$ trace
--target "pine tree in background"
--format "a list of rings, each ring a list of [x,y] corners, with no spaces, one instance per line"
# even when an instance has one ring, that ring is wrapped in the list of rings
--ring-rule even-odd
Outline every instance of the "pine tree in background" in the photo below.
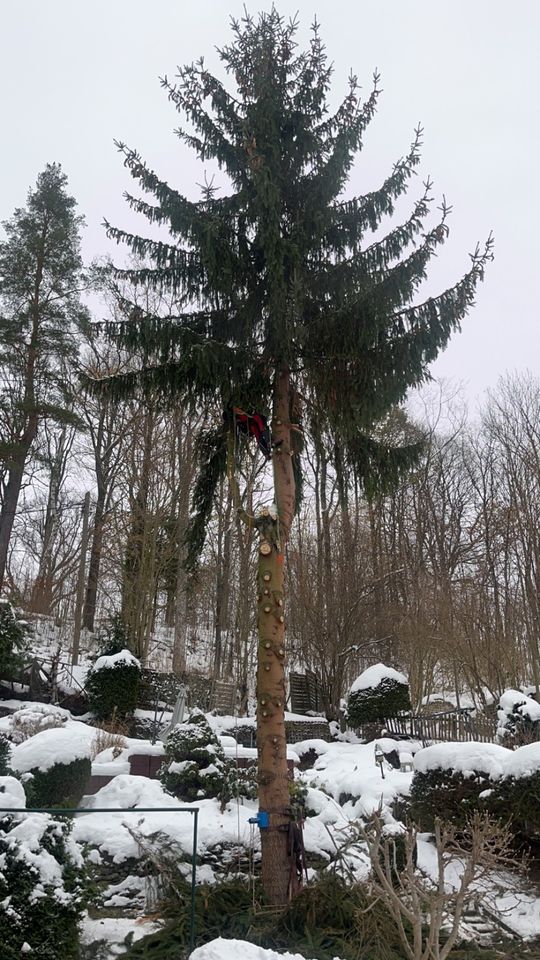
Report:
[[[79,233],[84,219],[75,214],[76,201],[66,192],[67,178],[58,164],[51,164],[39,175],[35,189],[29,192],[26,208],[17,208],[12,218],[3,225],[7,237],[0,245],[0,589],[3,585],[11,535],[28,456],[44,420],[64,423],[76,420],[71,411],[64,363],[75,355],[74,326],[87,314],[79,299],[82,269]]]
[[[287,845],[289,810],[284,723],[285,685],[285,614],[283,591],[285,551],[301,490],[302,456],[299,420],[302,404],[321,411],[342,458],[357,472],[368,495],[392,483],[420,452],[417,445],[396,449],[375,440],[375,428],[386,413],[427,376],[427,369],[466,314],[491,253],[491,242],[473,255],[470,269],[454,287],[419,304],[413,301],[428,264],[447,236],[447,207],[434,227],[425,226],[431,207],[429,183],[415,203],[409,218],[378,241],[367,240],[406,191],[419,160],[420,131],[405,159],[398,162],[380,189],[361,197],[343,200],[349,174],[378,101],[377,79],[371,95],[361,104],[356,77],[350,77],[348,94],[333,115],[328,108],[331,73],[316,25],[307,51],[298,52],[295,41],[297,23],[286,23],[275,11],[233,23],[234,41],[219,54],[236,90],[232,93],[200,63],[180,69],[177,84],[162,80],[169,97],[193,129],[179,134],[203,161],[214,159],[229,177],[230,193],[221,197],[210,184],[199,202],[192,202],[157,176],[133,149],[119,143],[128,170],[146,196],[126,195],[131,208],[168,229],[171,239],[158,242],[107,225],[108,235],[149,261],[148,268],[116,273],[175,293],[184,310],[164,320],[140,314],[109,332],[144,358],[141,368],[109,380],[107,387],[117,397],[136,392],[166,399],[176,397],[205,410],[222,409],[224,419],[206,432],[199,443],[200,471],[194,490],[189,556],[192,564],[201,550],[217,483],[227,471],[233,481],[234,408],[269,415],[272,437],[273,485],[277,510],[264,510],[252,521],[259,530],[257,703],[260,809],[270,812],[270,828],[261,830],[263,886],[270,904],[286,903],[291,873]]]

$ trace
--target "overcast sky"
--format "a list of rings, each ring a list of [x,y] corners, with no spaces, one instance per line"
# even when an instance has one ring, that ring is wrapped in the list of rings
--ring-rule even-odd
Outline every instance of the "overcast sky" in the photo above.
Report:
[[[351,178],[350,196],[376,188],[407,149],[418,121],[425,127],[422,176],[431,175],[438,198],[443,192],[452,206],[451,237],[430,273],[429,292],[451,285],[468,266],[468,253],[493,230],[496,239],[495,262],[490,266],[473,311],[433,369],[435,375],[465,381],[471,403],[506,370],[530,369],[539,376],[538,281],[540,203],[538,198],[540,71],[540,0],[331,0],[282,0],[276,6],[284,15],[300,14],[299,42],[305,42],[315,13],[335,69],[335,99],[345,91],[348,72],[354,70],[367,96],[374,68],[381,72],[383,92],[376,117],[365,135],[364,150]],[[87,220],[83,248],[86,259],[113,251],[101,226],[103,218],[145,233],[147,221],[132,218],[122,200],[122,191],[133,185],[112,143],[115,137],[138,149],[149,164],[174,186],[194,198],[204,173],[172,133],[180,119],[160,88],[159,76],[174,75],[176,67],[204,55],[208,66],[220,70],[214,47],[230,40],[229,15],[241,16],[244,4],[236,0],[95,0],[1,0],[0,5],[0,220],[9,217],[47,162],[60,161],[68,176],[70,188]],[[270,8],[259,0],[246,0],[249,12]],[[420,181],[411,188],[409,204],[421,189]]]

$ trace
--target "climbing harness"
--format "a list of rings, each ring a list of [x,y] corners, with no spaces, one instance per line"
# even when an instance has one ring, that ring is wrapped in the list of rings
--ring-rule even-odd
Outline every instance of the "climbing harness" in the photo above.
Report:
[[[233,411],[235,424],[235,432],[240,433],[246,436],[255,438],[260,450],[268,461],[271,458],[272,448],[271,436],[267,418],[263,415],[258,413],[249,414],[238,407],[233,407]]]

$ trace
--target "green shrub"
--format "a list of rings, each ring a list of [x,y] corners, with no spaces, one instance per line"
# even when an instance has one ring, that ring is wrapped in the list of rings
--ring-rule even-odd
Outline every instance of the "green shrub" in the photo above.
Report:
[[[10,742],[8,740],[3,734],[0,734],[0,776],[7,776],[10,770],[11,748]]]
[[[411,705],[409,687],[404,677],[395,671],[380,664],[375,667],[369,668],[355,682],[351,689],[348,700],[348,725],[354,728],[368,723],[380,723],[386,719],[411,710]],[[373,675],[373,685],[369,682]],[[381,675],[384,669],[386,675]]]
[[[222,747],[201,710],[195,710],[191,714],[187,722],[174,728],[168,736],[165,747],[165,760],[160,772],[160,778],[166,790],[180,799],[190,802],[196,799],[218,797],[230,799],[233,779],[230,765],[227,765]],[[229,796],[224,796],[229,789]],[[226,782],[229,778],[228,788]]]
[[[41,815],[29,815],[19,822],[10,817],[4,818],[0,823],[0,938],[3,960],[18,960],[27,953],[35,960],[76,960],[79,956],[78,929],[83,907],[83,887],[84,877],[77,849],[69,838],[70,825]]]
[[[89,708],[99,720],[110,720],[113,715],[123,719],[133,712],[137,705],[139,687],[141,671],[139,662],[128,650],[124,649],[112,655],[104,655],[98,658],[89,672],[85,685]]]
[[[66,764],[59,762],[47,770],[32,769],[23,779],[28,807],[76,807],[85,792],[91,773],[91,760],[87,758],[80,758]]]
[[[535,700],[516,690],[509,689],[504,691],[500,699],[497,711],[498,720],[497,733],[499,741],[509,748],[517,747],[538,741],[538,731],[540,727],[540,706]]]
[[[23,664],[22,654],[26,646],[28,631],[27,624],[18,618],[10,602],[6,600],[0,600],[0,676],[4,679],[10,679],[19,672]]]
[[[237,767],[235,758],[224,758],[224,778],[222,790],[220,796],[223,802],[236,798],[252,799],[253,800],[257,798],[257,763],[255,760],[249,765],[245,767]]]
[[[468,816],[476,810],[486,810],[488,800],[480,797],[482,793],[493,788],[493,783],[486,774],[477,771],[469,775],[449,769],[435,769],[424,772],[415,771],[412,782],[410,796],[410,817],[422,830],[431,831],[436,818],[451,822],[456,825],[464,825]]]
[[[132,640],[129,630],[120,613],[117,613],[112,615],[106,624],[104,632],[99,638],[99,656],[112,656],[126,649],[133,650]]]

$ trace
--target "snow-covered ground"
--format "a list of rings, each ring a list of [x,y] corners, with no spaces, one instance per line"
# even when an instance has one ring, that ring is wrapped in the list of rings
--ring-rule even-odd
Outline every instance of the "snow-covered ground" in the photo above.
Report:
[[[162,756],[163,744],[128,737],[116,757],[110,747],[94,757],[97,729],[61,710],[57,727],[41,730],[41,717],[53,708],[17,702],[16,706],[36,715],[37,733],[12,748],[12,767],[20,774],[49,767],[59,759],[93,756],[93,772],[114,777],[94,795],[83,798],[81,805],[90,809],[75,818],[71,840],[81,852],[84,846],[95,865],[111,863],[121,866],[141,857],[141,847],[152,845],[157,837],[174,851],[187,876],[191,868],[194,818],[183,803],[165,793],[159,781],[129,774],[129,758],[134,752]],[[401,827],[394,815],[394,802],[409,793],[413,772],[375,761],[375,743],[363,744],[351,735],[331,742],[311,738],[289,748],[288,755],[297,764],[309,756],[311,767],[294,775],[302,780],[307,790],[306,804],[309,814],[304,825],[304,842],[309,860],[318,867],[328,863],[350,837],[356,823],[379,811],[388,827]],[[261,848],[258,829],[248,822],[257,809],[254,801],[231,801],[222,808],[218,800],[204,799],[188,805],[198,811],[197,881],[213,882],[227,870],[234,873],[252,856],[257,859]],[[540,768],[540,743],[512,751],[502,746],[485,744],[441,744],[422,749],[420,743],[383,738],[377,743],[385,754],[413,755],[417,771],[447,766],[465,771],[481,769],[494,779],[514,774],[524,775]],[[484,891],[493,910],[519,935],[526,937],[540,936],[540,901],[532,888],[510,876],[495,878]],[[137,938],[152,931],[148,924],[136,924],[136,918],[85,920],[83,936],[88,943],[103,939],[111,942],[111,958],[116,956],[127,933],[133,931]],[[249,944],[218,940],[195,952],[192,960],[226,960],[234,955],[234,960],[273,960],[278,955]],[[208,717],[227,754],[234,759],[254,755],[254,751],[237,745],[223,732],[253,721],[228,717]],[[418,866],[429,876],[435,875],[436,857],[429,835],[422,835],[418,846]],[[359,844],[347,854],[347,864],[359,881],[368,876],[368,855]],[[35,855],[40,823],[22,814],[17,833]],[[2,805],[21,809],[25,800],[19,781],[1,782]],[[120,881],[111,891],[110,906],[121,906],[129,899]],[[459,864],[453,863],[446,879],[450,886],[459,881]],[[12,717],[0,718],[0,732],[13,730]]]
[[[280,953],[257,946],[247,941],[232,939],[217,938],[192,952],[189,960],[305,960],[304,956],[288,952]],[[340,960],[336,956],[335,960]]]

